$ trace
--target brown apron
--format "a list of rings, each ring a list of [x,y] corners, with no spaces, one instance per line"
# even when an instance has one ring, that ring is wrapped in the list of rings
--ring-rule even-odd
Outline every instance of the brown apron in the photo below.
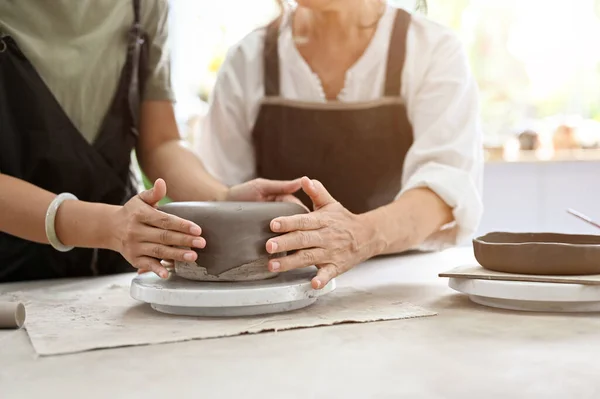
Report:
[[[0,35],[0,172],[24,180],[54,193],[71,192],[81,200],[118,205],[123,204],[136,194],[136,186],[130,169],[131,153],[137,141],[138,114],[146,75],[148,39],[140,24],[140,0],[132,0],[134,19],[128,33],[127,56],[113,100],[94,143],[90,145],[73,124],[13,38],[7,35]],[[50,246],[28,241],[0,232],[0,282],[83,276],[135,271],[119,253],[85,248],[76,248],[69,252],[58,252]]]
[[[280,97],[280,80],[278,47],[279,19],[268,26],[265,42],[264,63],[265,96],[252,133],[256,157],[258,177],[270,179],[293,179],[304,175],[321,181],[335,199],[353,213],[362,213],[392,202],[400,190],[405,157],[413,141],[412,129],[404,103],[400,96],[401,81],[406,49],[406,38],[411,19],[410,14],[402,10],[397,10],[388,53],[384,96],[376,101],[356,103],[329,102],[324,104],[289,100]],[[312,204],[304,193],[299,193],[300,199],[311,208]]]

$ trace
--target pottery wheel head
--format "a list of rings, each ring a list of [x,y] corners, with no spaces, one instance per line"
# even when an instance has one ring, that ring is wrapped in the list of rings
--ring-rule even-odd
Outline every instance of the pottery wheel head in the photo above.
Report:
[[[297,204],[284,202],[174,202],[158,208],[162,211],[196,223],[202,228],[202,235],[208,243],[204,249],[197,249],[198,258],[195,263],[175,262],[175,273],[184,278],[205,281],[246,281],[267,279],[278,275],[268,270],[267,265],[270,256],[266,250],[266,243],[269,239],[278,235],[270,230],[270,223],[276,217],[307,213],[306,209]],[[272,255],[278,257],[284,254]]]

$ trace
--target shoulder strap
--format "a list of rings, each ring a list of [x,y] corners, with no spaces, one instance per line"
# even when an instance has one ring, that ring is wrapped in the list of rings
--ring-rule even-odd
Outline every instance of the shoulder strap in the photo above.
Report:
[[[279,61],[278,46],[279,30],[281,21],[281,17],[278,17],[267,26],[263,53],[264,65],[264,78],[265,96],[280,96],[280,82]]]
[[[132,5],[133,3],[134,17],[134,22],[136,25],[140,24],[141,19],[140,14],[140,0],[133,0]]]
[[[411,21],[411,15],[406,11],[401,9],[397,9],[394,25],[391,36],[388,53],[385,87],[385,97],[399,97],[402,85],[402,75],[406,52],[406,41],[408,29]]]

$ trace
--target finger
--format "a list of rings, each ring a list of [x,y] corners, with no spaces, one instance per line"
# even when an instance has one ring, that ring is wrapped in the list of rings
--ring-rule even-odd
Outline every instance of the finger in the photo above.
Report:
[[[296,192],[301,189],[301,184],[300,179],[293,180],[289,181],[283,181],[262,179],[258,179],[255,181],[256,187],[263,196],[267,197],[272,196],[276,196],[288,194],[292,194]]]
[[[192,222],[164,212],[149,208],[144,210],[143,222],[149,225],[160,229],[174,231],[199,236],[202,232],[201,228],[196,224]]]
[[[296,252],[291,255],[279,258],[271,259],[268,265],[269,270],[273,272],[283,272],[294,269],[311,266],[325,262],[326,254],[324,250],[319,248],[312,249],[306,249]]]
[[[157,228],[145,227],[139,237],[140,241],[146,242],[157,243],[169,246],[174,246],[196,248],[203,249],[206,245],[206,241],[203,237],[199,237],[194,235],[186,234],[175,231]]]
[[[154,243],[142,243],[139,247],[140,252],[144,255],[159,260],[167,259],[176,261],[189,262],[194,262],[197,258],[197,253],[188,249],[176,248]]]
[[[154,272],[157,275],[162,278],[166,278],[170,275],[167,269],[163,267],[157,259],[153,259],[152,257],[143,256],[138,258],[136,262],[133,266],[141,270],[146,270]]]
[[[167,260],[160,260],[160,264],[165,268],[168,270],[174,268],[174,264],[173,261]],[[137,269],[137,274],[144,274],[150,272],[151,272],[151,270],[143,269]]]
[[[150,189],[142,192],[138,195],[145,203],[151,206],[155,207],[166,195],[167,190],[165,181],[162,179],[157,179],[154,184],[154,186]]]
[[[325,188],[322,183],[317,180],[312,180],[307,177],[302,177],[301,182],[303,191],[307,194],[312,201],[314,205],[314,209],[317,210],[327,205],[337,202],[330,194]]]
[[[174,266],[174,261],[170,260],[163,260],[165,259],[159,261],[159,262],[163,267],[167,269],[167,271],[174,269],[175,265]],[[150,272],[151,272],[151,270],[145,269],[137,269],[137,273],[140,274],[144,274]]]
[[[304,205],[302,201],[295,196],[293,195],[287,194],[285,195],[280,195],[275,197],[274,201],[277,202],[288,202],[295,203],[301,206],[308,212],[310,212],[310,209]]]
[[[320,247],[323,241],[320,231],[311,230],[313,231],[296,231],[268,240],[266,244],[266,249],[268,253],[272,254],[316,247]]]
[[[318,271],[316,276],[311,280],[311,285],[313,289],[320,289],[326,286],[332,279],[336,277],[340,274],[338,268],[333,264],[327,264],[321,266]]]
[[[316,230],[327,226],[327,224],[322,218],[321,214],[313,212],[313,213],[293,215],[292,216],[280,217],[273,219],[270,224],[270,227],[273,232],[282,233],[300,230]]]

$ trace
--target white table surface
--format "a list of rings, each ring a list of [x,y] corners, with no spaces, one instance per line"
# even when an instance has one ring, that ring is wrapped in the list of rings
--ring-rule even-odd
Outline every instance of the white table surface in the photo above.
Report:
[[[316,328],[169,344],[94,351],[79,354],[40,358],[36,356],[25,331],[0,331],[0,398],[188,398],[445,398],[600,398],[600,315],[531,314],[490,309],[472,303],[464,296],[448,288],[446,279],[438,278],[437,273],[473,261],[469,247],[432,254],[381,258],[369,261],[338,279],[338,286],[376,287],[397,292],[398,298],[440,312],[437,316],[416,319]],[[46,282],[0,286],[0,292],[50,284]],[[80,281],[83,288],[107,283],[107,278]]]

